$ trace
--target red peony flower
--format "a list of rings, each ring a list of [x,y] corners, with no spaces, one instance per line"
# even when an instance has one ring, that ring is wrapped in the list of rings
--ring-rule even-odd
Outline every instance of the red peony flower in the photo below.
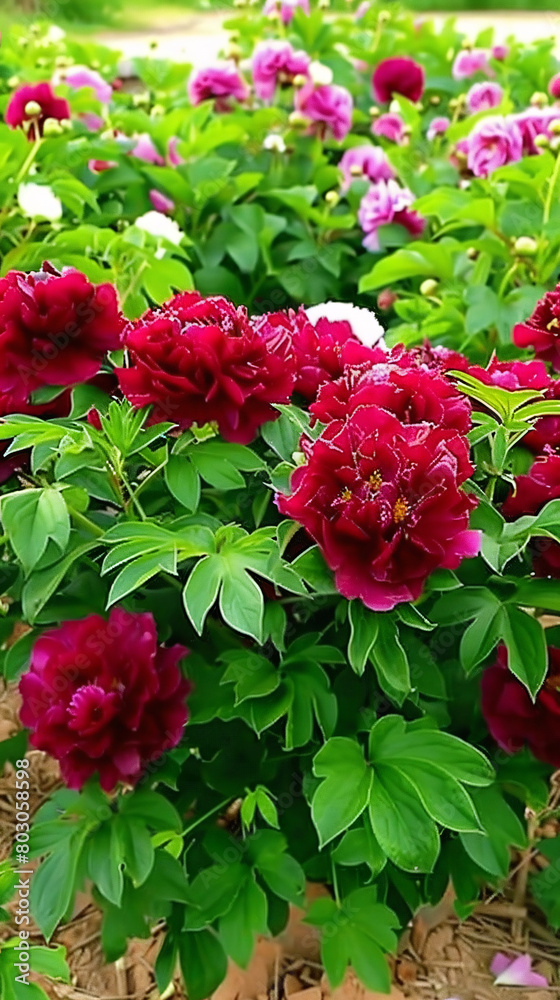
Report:
[[[98,772],[101,786],[109,792],[120,782],[136,783],[149,763],[179,743],[188,714],[185,700],[191,685],[182,676],[178,663],[189,652],[183,645],[158,646],[155,623],[151,613],[130,613],[121,608],[114,608],[107,621],[97,614],[81,620],[66,622],[46,632],[36,641],[32,651],[30,669],[19,681],[23,704],[20,715],[23,725],[32,731],[30,742],[59,761],[64,780],[70,788],[79,788],[94,774]]]
[[[24,86],[15,91],[10,100],[5,113],[5,123],[13,129],[23,126],[27,123],[32,123],[28,130],[28,138],[33,141],[42,135],[45,121],[50,118],[58,120],[69,119],[71,114],[68,102],[64,99],[56,96],[49,82],[43,82],[37,84]]]
[[[466,439],[455,431],[426,424],[402,424],[396,416],[375,405],[362,405],[349,414],[346,421],[331,421],[314,444],[303,442],[308,461],[292,473],[292,496],[277,496],[278,510],[302,524],[319,546],[329,567],[334,571],[337,589],[348,599],[359,598],[372,610],[391,610],[398,603],[417,599],[429,574],[438,567],[457,568],[463,558],[476,555],[479,549],[479,532],[468,530],[468,515],[476,502],[458,488],[472,472]]]
[[[560,767],[560,648],[548,647],[549,665],[548,676],[534,703],[523,685],[508,669],[507,648],[500,646],[497,661],[484,672],[481,683],[482,697],[482,712],[491,735],[503,750],[511,754],[517,752],[527,745],[536,758],[555,767]]]
[[[560,455],[553,454],[550,452],[537,459],[533,464],[528,474],[516,478],[514,489],[503,504],[502,513],[510,521],[525,515],[536,515],[549,501],[560,498]],[[531,548],[533,555],[533,568],[537,576],[560,578],[560,544],[547,537],[532,539]]]
[[[412,59],[407,57],[396,57],[383,60],[374,70],[372,81],[373,93],[376,99],[382,103],[390,102],[394,94],[401,94],[413,102],[420,101],[424,90],[425,76],[423,67]]]
[[[466,371],[477,378],[486,385],[494,385],[512,391],[524,389],[531,389],[539,391],[551,388],[552,381],[543,362],[539,361],[499,361],[493,356],[486,368],[474,365],[469,366]]]
[[[560,371],[560,282],[553,291],[549,291],[538,301],[532,314],[526,321],[515,325],[512,334],[513,341],[519,348],[533,347],[538,358],[551,363],[555,371]]]
[[[127,329],[124,340],[132,367],[116,370],[122,391],[135,407],[153,405],[152,422],[170,419],[182,427],[216,421],[223,437],[228,441],[246,444],[253,440],[259,427],[278,416],[272,404],[288,402],[294,385],[293,361],[290,354],[277,354],[269,346],[264,335],[251,325],[244,308],[237,308],[225,298],[216,296],[204,299],[196,292],[178,294],[160,309],[149,312]]]
[[[378,406],[394,414],[405,424],[426,422],[447,428],[452,428],[465,435],[471,428],[471,407],[465,396],[460,394],[448,380],[433,372],[412,367],[405,368],[402,359],[398,364],[388,361],[347,368],[342,378],[324,385],[319,390],[317,401],[309,409],[319,421],[326,423],[330,420],[343,420],[362,406]]]
[[[265,338],[273,351],[286,357],[293,356],[295,363],[295,391],[309,401],[314,400],[321,385],[338,378],[343,374],[345,366],[351,364],[355,365],[384,360],[386,355],[382,348],[367,348],[353,332],[350,321],[332,321],[322,318],[312,324],[302,306],[297,313],[293,311],[271,313],[253,319],[254,326]]]
[[[109,284],[94,285],[79,271],[67,267],[61,274],[45,262],[41,271],[28,274],[12,271],[0,280],[0,393],[9,394],[17,410],[33,390],[46,385],[70,385],[85,381],[97,374],[106,351],[120,347],[120,336],[124,322],[119,310],[115,289]]]

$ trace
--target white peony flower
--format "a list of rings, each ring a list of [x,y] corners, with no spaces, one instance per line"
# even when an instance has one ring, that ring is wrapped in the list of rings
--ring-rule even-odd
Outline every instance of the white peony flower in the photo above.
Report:
[[[183,237],[183,232],[175,221],[158,211],[152,210],[137,218],[135,222],[136,227],[148,233],[157,238],[164,238],[175,245],[179,245]]]
[[[66,36],[66,32],[61,28],[55,25],[50,25],[44,37],[48,42],[55,43],[62,41]]]
[[[286,145],[282,136],[278,134],[272,133],[265,137],[263,144],[263,148],[270,151],[274,151],[280,153],[284,153],[286,150]]]
[[[372,311],[343,302],[328,302],[310,307],[303,307],[311,323],[315,324],[319,319],[323,318],[333,322],[345,321],[349,323],[355,336],[367,347],[378,347],[386,351],[384,339],[385,330],[375,315]]]
[[[312,61],[309,66],[308,71],[310,78],[315,86],[332,85],[334,75],[332,69],[318,61]]]
[[[42,218],[52,222],[58,221],[62,217],[63,211],[62,203],[49,186],[36,184],[32,182],[19,184],[17,197],[19,205],[24,215],[31,219]]]

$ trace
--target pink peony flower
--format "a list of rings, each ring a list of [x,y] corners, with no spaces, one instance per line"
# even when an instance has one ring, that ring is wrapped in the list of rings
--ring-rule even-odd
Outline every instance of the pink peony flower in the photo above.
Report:
[[[478,177],[486,177],[499,167],[520,160],[523,154],[523,141],[521,132],[516,123],[510,119],[497,116],[493,116],[484,119],[478,123],[468,137],[467,158],[468,168]]]
[[[350,92],[342,86],[327,84],[315,87],[311,82],[298,92],[296,99],[296,108],[314,123],[312,128],[322,139],[330,133],[336,141],[341,142],[346,136],[350,130],[352,121],[353,101]]]
[[[536,137],[542,135],[551,136],[549,129],[551,122],[558,119],[559,113],[557,108],[544,107],[546,108],[529,108],[524,111],[508,116],[508,120],[514,122],[521,133],[523,144],[523,155],[539,155],[542,151],[535,144]]]
[[[15,91],[8,104],[5,114],[5,122],[12,129],[25,126],[30,123],[27,134],[29,140],[33,141],[42,135],[45,121],[50,118],[58,120],[70,119],[70,108],[68,103],[65,99],[57,97],[48,81],[36,84],[24,86]],[[33,105],[37,105],[39,110],[31,115],[30,110]]]
[[[410,206],[415,199],[413,194],[408,189],[400,187],[395,180],[380,181],[370,187],[369,191],[362,198],[358,212],[358,219],[363,230],[366,235],[363,241],[364,247],[372,252],[379,249],[379,241],[378,230],[380,226],[389,223],[397,223],[405,227],[413,236],[417,236],[424,230],[425,220],[415,212],[410,210]]]
[[[248,96],[248,88],[239,71],[234,63],[222,62],[209,67],[201,69],[193,69],[187,85],[187,90],[190,101],[195,106],[206,100],[213,99],[216,112],[226,112],[231,110],[231,100],[244,101]]]
[[[450,118],[443,116],[433,118],[427,130],[427,138],[431,141],[437,136],[445,133],[449,127],[450,123]]]
[[[509,46],[503,43],[499,43],[492,46],[491,53],[492,58],[498,61],[504,61],[508,57],[510,50]]]
[[[151,137],[148,133],[143,133],[135,137],[136,144],[130,154],[147,163],[162,166],[166,162],[157,149]]]
[[[362,0],[355,12],[355,20],[358,21],[362,19],[367,14],[371,7],[371,3],[370,0]]]
[[[404,96],[413,102],[420,101],[424,90],[425,76],[423,67],[412,59],[408,57],[395,57],[383,60],[374,70],[372,81],[373,94],[380,103],[386,103],[390,101],[395,93]]]
[[[75,65],[64,71],[63,78],[65,83],[73,90],[78,90],[82,88],[90,88],[94,90],[97,100],[102,104],[110,104],[113,89],[109,83],[105,81],[101,75],[96,71],[83,66]]]
[[[556,73],[550,80],[548,86],[548,91],[551,96],[555,99],[560,99],[560,73]]]
[[[266,0],[263,10],[263,14],[267,16],[275,15],[279,12],[282,22],[286,25],[292,21],[296,8],[300,8],[307,16],[310,13],[309,0]]]
[[[172,166],[179,166],[185,162],[182,156],[178,152],[178,145],[181,140],[177,137],[171,137],[168,142],[167,153],[167,157],[168,163]]]
[[[488,53],[486,49],[476,49],[469,50],[461,50],[455,58],[452,68],[452,75],[454,79],[458,80],[467,78],[479,72],[483,73],[487,76],[493,76],[494,74],[488,62]]]
[[[306,53],[300,50],[296,52],[288,41],[281,40],[262,41],[255,49],[252,59],[252,67],[253,79],[256,93],[263,101],[272,101],[277,86],[291,84],[296,75],[306,76],[311,59]]]
[[[503,91],[500,85],[494,82],[487,81],[487,82],[473,84],[467,94],[467,106],[471,113],[475,113],[497,107],[501,102],[503,95]]]
[[[21,721],[31,731],[30,744],[59,760],[64,779],[69,788],[81,788],[90,777],[97,773],[102,787],[109,793],[120,782],[136,784],[148,764],[179,743],[188,716],[186,698],[191,686],[182,676],[178,663],[190,652],[179,644],[168,648],[158,645],[154,619],[151,613],[131,613],[118,607],[111,610],[108,621],[97,615],[66,622],[43,633],[36,641],[32,651],[29,671],[19,680],[22,698]]]
[[[403,141],[405,133],[405,125],[401,116],[395,113],[387,113],[379,116],[374,122],[371,130],[374,135],[384,137],[393,142],[399,144]]]
[[[79,119],[90,132],[99,132],[106,124],[104,119],[99,115],[93,112],[85,112],[78,115]]]
[[[174,202],[169,198],[154,188],[149,191],[149,196],[151,203],[156,211],[164,213],[169,213],[173,211],[175,207]]]
[[[343,174],[343,181],[342,190],[347,190],[354,179],[359,178],[366,178],[373,182],[393,179],[396,175],[385,153],[380,147],[369,144],[350,148],[343,155],[338,166]]]
[[[550,363],[555,371],[560,371],[560,282],[554,290],[548,290],[536,304],[533,313],[526,320],[515,325],[512,334],[513,341],[516,346],[522,348],[533,347],[537,358]]]

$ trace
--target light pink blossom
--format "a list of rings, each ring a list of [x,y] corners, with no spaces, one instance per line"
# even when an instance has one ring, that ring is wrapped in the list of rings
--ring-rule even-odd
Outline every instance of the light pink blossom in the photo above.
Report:
[[[200,69],[193,69],[187,85],[187,90],[190,101],[195,106],[206,100],[213,99],[216,112],[222,112],[231,110],[231,98],[242,102],[248,95],[248,88],[235,64],[223,61],[212,66]]]
[[[467,161],[469,169],[478,177],[486,177],[497,168],[521,159],[523,152],[523,141],[521,132],[515,122],[499,116],[493,116],[482,120],[475,127],[468,137],[467,142]]]
[[[296,99],[297,109],[314,123],[313,130],[323,138],[329,133],[339,142],[343,140],[350,130],[352,121],[353,103],[352,96],[346,88],[336,85],[322,85],[315,88],[311,82],[300,90]]]
[[[488,76],[494,75],[488,61],[488,50],[475,48],[470,50],[462,50],[457,54],[452,67],[452,75],[454,79],[458,80],[470,77],[478,72],[481,72]]]
[[[436,136],[444,134],[450,126],[450,118],[443,116],[433,118],[426,132],[428,140],[433,140]]]
[[[558,109],[553,107],[537,108],[530,107],[521,112],[508,116],[509,120],[514,122],[521,133],[523,144],[523,154],[534,155],[542,152],[535,143],[536,137],[540,135],[550,136],[549,127],[552,121],[557,120],[559,116]]]
[[[175,206],[173,201],[156,189],[151,189],[149,192],[149,198],[154,208],[157,212],[164,213],[172,212]]]
[[[503,95],[503,91],[500,85],[494,82],[487,81],[480,83],[476,83],[472,85],[466,96],[468,109],[473,113],[491,109],[497,107],[501,102]]]
[[[264,15],[270,16],[279,13],[283,24],[288,24],[292,21],[296,8],[300,8],[308,16],[310,11],[309,4],[309,0],[266,0],[263,10]]]
[[[395,178],[394,171],[381,147],[369,144],[351,148],[344,153],[339,164],[339,168],[342,172],[344,177],[342,189],[347,190],[353,180],[357,177],[364,177],[373,182]]]
[[[500,61],[504,61],[508,57],[510,50],[509,46],[504,43],[498,43],[493,46],[491,50],[491,55],[495,60]]]
[[[491,963],[491,972],[496,976],[495,985],[537,987],[548,987],[548,982],[545,977],[531,970],[532,960],[530,954],[523,954],[513,958],[501,953],[497,953]]]
[[[112,96],[112,87],[98,72],[85,66],[75,65],[64,71],[63,78],[65,83],[73,90],[77,90],[87,87],[93,89],[99,102],[103,104],[110,103]]]
[[[383,137],[400,145],[404,138],[404,131],[405,125],[401,116],[395,113],[387,113],[379,116],[374,122],[371,130],[374,135]]]
[[[302,75],[306,76],[311,60],[309,55],[301,50],[297,51],[286,40],[272,40],[261,42],[255,49],[252,59],[252,67],[253,79],[256,93],[262,100],[271,101],[278,84],[291,83],[296,75]]]
[[[155,165],[164,165],[165,161],[157,149],[151,137],[148,133],[143,133],[135,137],[136,144],[130,153],[137,158],[147,163]]]
[[[403,188],[394,180],[376,182],[362,198],[358,212],[358,220],[365,234],[363,246],[372,252],[379,249],[379,239],[378,230],[380,226],[393,222],[404,226],[414,236],[418,235],[424,230],[425,220],[417,213],[409,209],[415,198],[411,191],[407,188]]]

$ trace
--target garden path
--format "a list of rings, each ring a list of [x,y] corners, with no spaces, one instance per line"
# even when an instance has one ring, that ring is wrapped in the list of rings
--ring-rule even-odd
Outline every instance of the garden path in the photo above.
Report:
[[[156,27],[129,32],[117,31],[105,31],[97,37],[101,43],[120,49],[127,58],[149,55],[187,62],[200,66],[206,65],[214,60],[227,40],[227,33],[223,28],[223,21],[229,16],[229,12],[203,13],[192,12],[178,20]],[[560,54],[560,12],[519,12],[496,11],[464,13],[457,16],[458,27],[469,37],[474,38],[478,32],[490,26],[495,28],[497,41],[504,41],[511,35],[516,35],[526,42],[549,36],[555,36]],[[441,14],[421,15],[442,24],[446,15]]]

